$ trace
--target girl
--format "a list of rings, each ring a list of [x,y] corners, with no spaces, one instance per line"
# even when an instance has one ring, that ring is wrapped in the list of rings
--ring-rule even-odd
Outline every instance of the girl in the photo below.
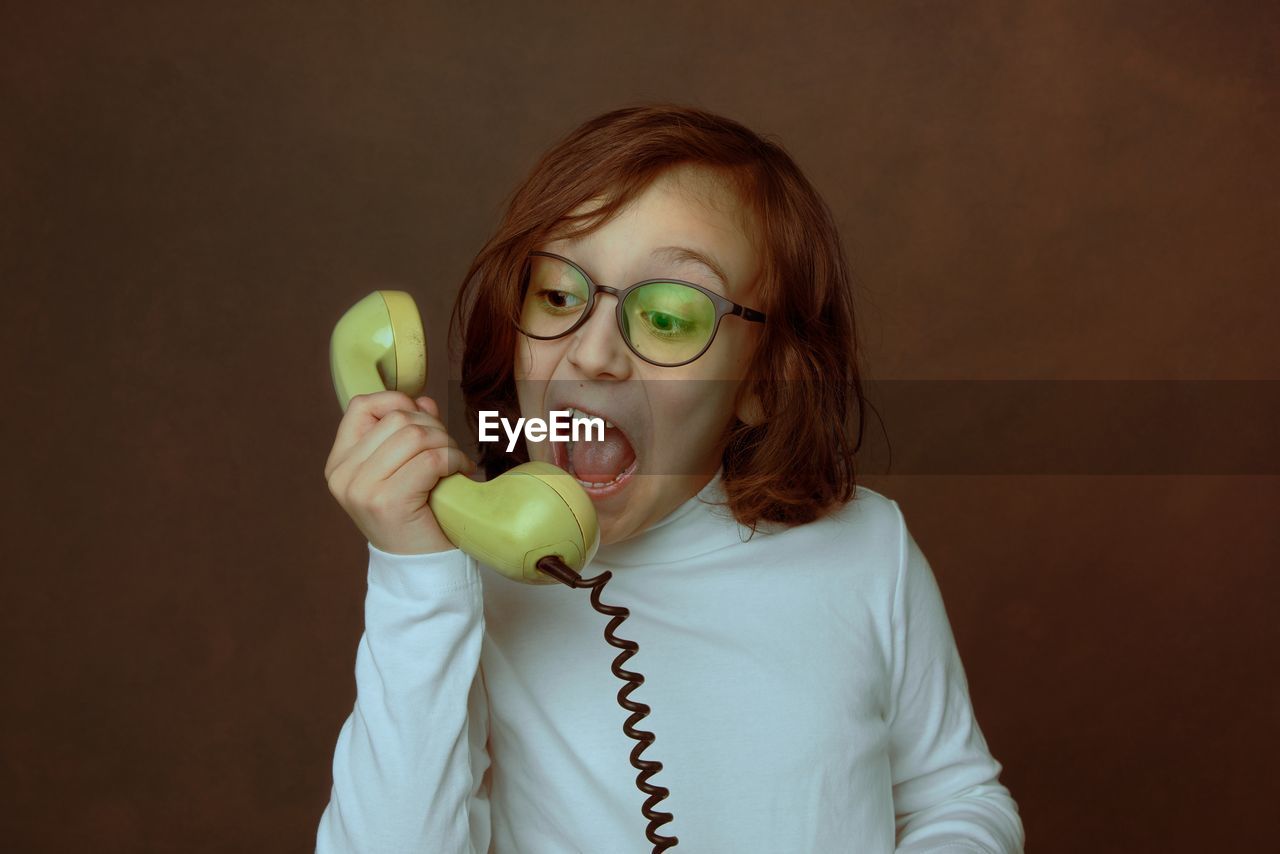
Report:
[[[613,571],[605,599],[631,611],[620,633],[640,644],[632,665],[648,678],[632,697],[653,709],[643,724],[657,739],[647,750],[626,736],[602,618],[577,590],[511,582],[454,548],[435,523],[426,499],[439,477],[477,469],[445,431],[436,403],[390,391],[355,397],[342,420],[325,471],[330,490],[369,541],[366,625],[356,659],[357,702],[337,741],[332,797],[319,825],[317,850],[617,854],[680,847],[700,854],[865,852],[1021,852],[1024,830],[975,719],[936,581],[894,501],[855,483],[853,457],[864,409],[847,264],[829,210],[784,151],[737,123],[696,109],[657,106],[613,111],[584,124],[542,157],[467,273],[455,317],[464,329],[463,388],[470,414],[491,409],[510,419],[567,410],[608,423],[596,441],[481,444],[481,464],[490,478],[528,458],[553,462],[579,479],[599,515],[603,544],[584,576]],[[663,763],[644,799],[629,757],[633,749]]]

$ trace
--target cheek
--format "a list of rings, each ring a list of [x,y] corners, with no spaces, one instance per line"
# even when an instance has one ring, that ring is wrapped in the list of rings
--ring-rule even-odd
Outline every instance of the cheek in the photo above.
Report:
[[[565,358],[571,341],[568,337],[546,341],[524,338],[523,336],[517,340],[514,357],[516,379],[546,380],[551,378]]]
[[[722,380],[701,379],[678,383],[682,394],[668,396],[662,403],[661,442],[666,454],[673,458],[688,459],[700,459],[718,448],[725,428],[731,421],[735,396],[736,383]]]
[[[745,328],[754,325],[740,322],[735,318],[725,318],[722,322],[711,349],[694,364],[704,376],[724,382],[742,381],[746,377],[758,343],[758,330]]]
[[[730,341],[732,345],[728,350],[722,375],[731,380],[742,380],[746,378],[749,366],[754,356],[758,340],[758,330],[744,328],[745,324],[739,323],[734,323],[731,328]]]

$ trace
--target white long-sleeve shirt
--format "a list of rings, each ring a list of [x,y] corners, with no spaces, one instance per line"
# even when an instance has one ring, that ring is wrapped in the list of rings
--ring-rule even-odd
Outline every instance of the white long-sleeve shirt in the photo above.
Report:
[[[601,549],[583,576],[614,571],[600,598],[632,612],[616,633],[639,643],[639,652],[623,666],[646,677],[631,698],[653,709],[637,726],[657,737],[642,756],[665,765],[650,781],[671,791],[655,808],[675,815],[656,832],[680,838],[675,850],[696,854],[880,852],[1021,853],[1024,828],[974,717],[963,670],[931,567],[908,531],[897,502],[863,486],[841,511],[794,528],[764,527],[753,536],[714,502],[723,499],[718,478],[647,532]],[[629,753],[638,744],[621,731],[627,714],[615,700],[622,683],[609,668],[618,651],[602,638],[608,618],[590,607],[588,590],[513,582],[458,551],[396,556],[370,545],[366,623],[356,659],[357,701],[336,742],[331,799],[319,823],[316,852],[494,852],[498,854],[640,854],[652,851]]]

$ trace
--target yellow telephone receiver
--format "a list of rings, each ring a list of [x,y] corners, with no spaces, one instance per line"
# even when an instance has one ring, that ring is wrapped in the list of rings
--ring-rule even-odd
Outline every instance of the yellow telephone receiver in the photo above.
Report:
[[[570,568],[579,573],[593,557],[599,545],[598,521],[591,500],[572,477],[556,466],[540,461],[520,465],[489,482],[476,482],[459,473],[439,480],[427,501],[446,537],[462,550],[517,581],[555,584],[556,580],[538,569],[537,561],[555,554]],[[403,291],[374,291],[350,308],[335,326],[329,345],[333,383],[343,412],[354,395],[392,388],[416,398],[426,386],[427,364],[424,329],[413,297]]]

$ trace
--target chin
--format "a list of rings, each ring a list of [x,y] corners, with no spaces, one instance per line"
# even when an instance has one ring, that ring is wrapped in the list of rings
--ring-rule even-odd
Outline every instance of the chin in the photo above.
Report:
[[[600,522],[601,540],[602,545],[612,545],[629,539],[642,531],[632,523],[611,524],[609,520],[602,518]]]
[[[643,527],[640,522],[628,514],[628,505],[625,497],[618,496],[624,500],[618,502],[606,501],[602,502],[592,501],[596,508],[600,529],[602,546],[620,542],[640,532]],[[632,508],[638,506],[633,503]]]

